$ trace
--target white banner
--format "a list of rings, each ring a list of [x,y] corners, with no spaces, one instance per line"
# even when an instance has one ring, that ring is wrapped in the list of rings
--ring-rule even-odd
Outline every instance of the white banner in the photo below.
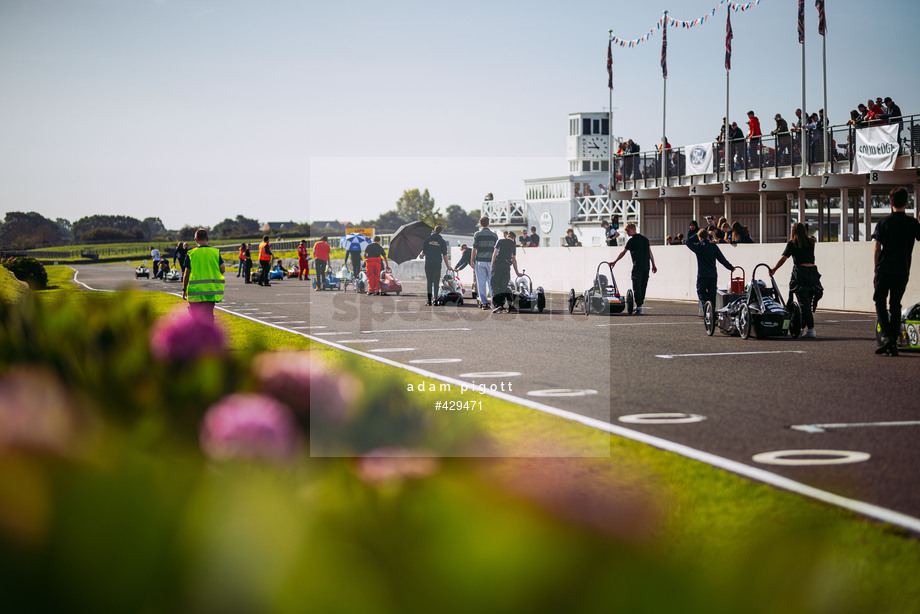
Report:
[[[856,130],[856,155],[853,170],[853,174],[861,174],[873,171],[887,171],[893,169],[899,150],[899,145],[897,141],[897,124],[872,127]]]
[[[704,144],[691,145],[686,147],[687,154],[686,161],[686,170],[687,174],[692,175],[709,174],[713,173],[713,148],[712,143],[702,143]]]

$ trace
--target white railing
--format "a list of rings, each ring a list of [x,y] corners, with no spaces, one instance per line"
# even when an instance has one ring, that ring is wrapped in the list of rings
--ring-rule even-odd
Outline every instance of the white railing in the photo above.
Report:
[[[576,216],[577,221],[595,221],[608,220],[614,215],[618,215],[623,223],[627,221],[639,221],[639,201],[627,200],[612,200],[606,195],[594,196],[580,197],[575,199],[578,206]]]
[[[573,193],[573,183],[571,179],[567,178],[563,180],[531,182],[525,182],[525,199],[528,201],[553,200],[567,200],[571,198]]]
[[[490,218],[491,223],[502,225],[502,224],[523,223],[525,219],[524,201],[520,200],[510,200],[502,201],[491,200],[487,201],[483,201],[481,209],[482,215]]]

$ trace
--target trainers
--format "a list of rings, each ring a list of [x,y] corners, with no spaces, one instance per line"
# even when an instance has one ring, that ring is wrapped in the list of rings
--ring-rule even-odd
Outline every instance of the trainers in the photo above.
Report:
[[[875,353],[879,355],[883,354],[887,354],[889,351],[889,347],[890,343],[886,337],[882,337],[879,344],[875,350]]]
[[[895,357],[899,356],[899,351],[897,346],[897,342],[891,342],[888,348],[888,352],[890,356]]]
[[[504,308],[501,306],[497,306],[499,307],[495,307],[492,311],[492,313],[500,313],[504,311]]]
[[[518,309],[513,306],[509,306],[507,309],[507,312],[510,313],[518,313]]]
[[[635,309],[635,313],[637,314],[641,314],[643,313],[643,309],[641,306],[637,306]]]

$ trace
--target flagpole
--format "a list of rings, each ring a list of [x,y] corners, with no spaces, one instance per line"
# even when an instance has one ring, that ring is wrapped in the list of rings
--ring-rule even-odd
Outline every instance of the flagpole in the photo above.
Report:
[[[725,181],[727,182],[730,176],[729,174],[733,169],[733,160],[730,154],[729,127],[729,103],[730,81],[730,70],[726,68],[726,110],[723,140],[723,156],[725,172]]]
[[[824,150],[825,167],[824,174],[828,174],[830,157],[828,132],[829,124],[829,113],[827,103],[827,82],[826,39],[826,35],[822,33],[823,68],[823,89],[824,111],[824,120],[821,128],[824,135]]]
[[[612,113],[612,58],[610,58],[612,41],[612,29],[608,31],[608,71],[610,71],[608,78],[609,92],[608,119],[608,181],[607,188],[608,194],[612,190],[613,182],[613,162],[612,139],[613,134]]]
[[[662,131],[661,154],[661,187],[665,187],[665,175],[666,165],[665,156],[666,134],[666,92],[667,76],[666,71],[663,74],[663,122]],[[664,39],[666,42],[667,28],[667,18],[668,12],[667,9],[664,13]],[[663,60],[666,61],[666,56],[663,55]],[[667,48],[663,47],[663,54]]]
[[[808,174],[807,150],[805,125],[808,123],[808,115],[806,107],[806,66],[805,43],[804,20],[804,8],[801,4],[804,0],[800,0],[799,19],[799,35],[801,47],[801,65],[802,85],[801,94],[802,98],[801,102],[802,114],[800,132],[801,147],[800,153],[802,168],[801,174],[803,176]]]

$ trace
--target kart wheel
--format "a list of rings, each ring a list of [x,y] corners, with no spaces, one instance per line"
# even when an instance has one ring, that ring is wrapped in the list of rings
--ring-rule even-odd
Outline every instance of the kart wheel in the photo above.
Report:
[[[628,315],[632,315],[634,311],[634,295],[632,289],[629,289],[626,294],[626,303],[627,311]]]
[[[747,304],[742,304],[738,318],[738,326],[740,335],[743,340],[749,338],[751,331],[751,317],[749,308]]]
[[[802,332],[803,320],[801,309],[797,303],[792,303],[792,312],[789,331],[792,338],[798,338]]]
[[[711,301],[707,301],[704,308],[704,323],[706,334],[709,336],[713,336],[715,329],[715,309],[713,304]]]
[[[570,289],[569,299],[568,304],[568,310],[571,315],[574,311],[574,307],[576,302],[575,293],[574,289]]]
[[[539,313],[542,313],[544,311],[546,303],[545,293],[541,291],[537,296],[537,308]]]
[[[590,315],[593,296],[593,290],[589,290],[585,295],[584,300],[584,313],[586,316]]]

